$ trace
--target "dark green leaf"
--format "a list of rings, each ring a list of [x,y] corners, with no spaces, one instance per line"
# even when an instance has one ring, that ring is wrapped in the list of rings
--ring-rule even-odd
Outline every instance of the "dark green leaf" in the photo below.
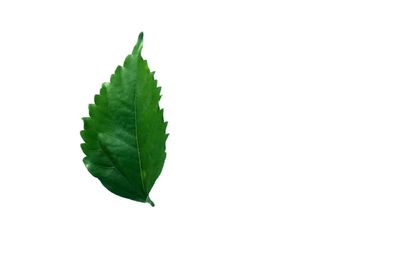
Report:
[[[141,33],[132,53],[127,56],[122,67],[118,66],[109,83],[103,83],[99,94],[94,97],[94,104],[89,105],[89,117],[84,118],[84,130],[80,132],[84,142],[81,146],[86,156],[83,160],[85,165],[91,174],[99,179],[107,189],[117,195],[137,201],[146,202],[154,205],[150,198],[149,193],[162,170],[166,156],[165,143],[167,138],[166,129],[167,124],[163,118],[163,111],[159,108],[160,92],[161,88],[157,86],[157,82],[154,78],[154,72],[150,72],[146,60],[142,59],[141,52],[143,45],[143,33]]]

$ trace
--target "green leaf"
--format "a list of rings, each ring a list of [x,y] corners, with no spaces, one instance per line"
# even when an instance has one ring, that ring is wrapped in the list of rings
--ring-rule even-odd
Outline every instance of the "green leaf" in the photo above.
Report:
[[[165,145],[167,137],[166,130],[167,122],[164,122],[163,111],[159,106],[161,88],[157,86],[157,82],[154,78],[154,73],[149,70],[146,60],[142,59],[141,52],[143,45],[143,33],[141,33],[131,55],[127,56],[122,67],[118,66],[109,83],[103,83],[99,94],[94,96],[94,104],[89,105],[89,117],[83,118],[84,124],[84,130],[80,132],[84,142],[81,147],[86,156],[83,161],[88,170],[93,176],[98,178],[108,190],[117,195],[140,202],[146,202],[154,206],[149,194],[156,180],[161,173],[166,156]]]

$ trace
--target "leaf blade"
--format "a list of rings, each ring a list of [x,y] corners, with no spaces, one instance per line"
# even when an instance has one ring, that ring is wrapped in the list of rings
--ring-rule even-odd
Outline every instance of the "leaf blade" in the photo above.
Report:
[[[164,121],[163,112],[159,106],[160,90],[154,77],[154,72],[151,72],[146,61],[142,58],[141,53],[143,46],[143,33],[141,33],[132,53],[126,57],[123,66],[118,66],[108,83],[103,84],[99,94],[94,96],[94,104],[89,105],[89,117],[84,119],[84,130],[80,132],[83,140],[82,149],[85,154],[84,163],[91,174],[99,179],[104,186],[113,193],[126,198],[142,202],[147,202],[154,206],[149,196],[150,191],[162,170],[166,156],[165,147],[166,137],[166,125]]]

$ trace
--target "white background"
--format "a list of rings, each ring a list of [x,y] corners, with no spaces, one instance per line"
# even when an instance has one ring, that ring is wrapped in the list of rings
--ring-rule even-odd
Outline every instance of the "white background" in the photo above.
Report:
[[[397,1],[346,1],[158,1],[1,1],[0,6],[0,152],[0,257],[177,257],[400,257],[400,9]],[[164,169],[151,194],[156,206],[135,202],[113,195],[88,173],[82,162],[79,131],[84,127],[80,117],[88,115],[87,106],[117,66],[132,49],[140,30],[145,32],[143,53],[163,89],[162,105],[169,123],[166,161]]]

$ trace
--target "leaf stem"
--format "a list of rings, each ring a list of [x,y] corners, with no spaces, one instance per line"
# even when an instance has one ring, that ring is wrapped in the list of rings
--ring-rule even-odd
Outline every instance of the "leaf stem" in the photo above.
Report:
[[[149,196],[148,196],[146,200],[147,204],[148,202],[153,208],[155,206],[154,202],[151,200]]]

